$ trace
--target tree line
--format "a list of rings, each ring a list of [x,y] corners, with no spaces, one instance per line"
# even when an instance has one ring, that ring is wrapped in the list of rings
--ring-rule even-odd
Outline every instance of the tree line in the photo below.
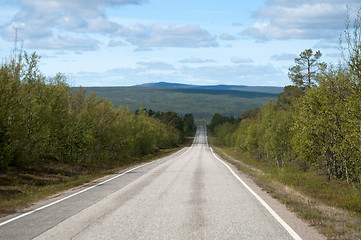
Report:
[[[150,116],[145,109],[134,113],[123,107],[114,108],[111,102],[97,97],[94,92],[87,94],[84,88],[75,89],[67,85],[65,75],[59,74],[50,78],[45,77],[40,71],[38,65],[40,57],[35,53],[22,52],[1,64],[0,75],[0,171],[10,166],[19,167],[33,165],[40,161],[54,160],[67,163],[78,162],[96,163],[105,162],[114,162],[127,163],[131,158],[153,153],[160,149],[175,147],[183,141],[185,137],[193,131],[195,127],[192,114],[180,118],[175,112],[159,113],[158,117]]]
[[[331,179],[341,179],[349,182],[361,182],[361,34],[360,24],[361,17],[359,13],[352,29],[347,25],[343,37],[346,46],[343,50],[345,61],[336,66],[329,65],[320,62],[321,52],[308,49],[302,52],[295,60],[295,66],[289,69],[289,77],[294,84],[286,87],[275,102],[270,102],[259,108],[249,110],[243,113],[241,120],[232,119],[215,115],[212,120],[211,129],[218,138],[221,144],[242,149],[252,153],[267,160],[268,164],[273,164],[281,168],[287,165],[296,166],[306,171],[313,170],[325,174]]]

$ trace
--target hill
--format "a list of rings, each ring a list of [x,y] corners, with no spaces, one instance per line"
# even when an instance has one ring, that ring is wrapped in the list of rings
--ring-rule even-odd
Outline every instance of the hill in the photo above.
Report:
[[[243,112],[247,109],[258,107],[269,101],[277,99],[278,94],[266,92],[259,92],[232,90],[220,90],[192,87],[188,87],[191,85],[187,85],[182,87],[151,87],[147,86],[119,87],[87,87],[87,92],[94,91],[100,97],[108,99],[112,101],[115,107],[123,106],[128,107],[132,112],[141,107],[161,112],[170,111],[174,111],[181,115],[192,113],[197,120],[208,120],[216,113],[228,116],[240,117]]]
[[[184,84],[174,83],[162,82],[158,82],[156,83],[149,83],[138,85],[135,86],[138,87],[151,87],[172,88],[176,88],[195,89],[199,89],[220,90],[235,90],[239,91],[256,92],[271,93],[278,94],[282,92],[284,87],[257,86],[233,85],[194,85]]]

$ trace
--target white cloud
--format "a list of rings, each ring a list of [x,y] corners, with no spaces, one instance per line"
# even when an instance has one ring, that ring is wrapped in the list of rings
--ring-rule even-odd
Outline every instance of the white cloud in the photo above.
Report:
[[[90,18],[98,16],[104,13],[105,6],[111,6],[115,7],[130,4],[139,4],[145,1],[140,0],[75,0],[77,1],[71,0],[20,0],[19,3],[22,8],[26,10],[30,9],[34,11],[39,13],[54,12],[65,12],[76,13],[77,15]]]
[[[236,22],[232,23],[232,26],[244,26],[244,24],[239,22]]]
[[[18,2],[21,9],[14,17],[12,21],[13,23],[22,24],[26,27],[35,26],[42,27],[46,29],[50,29],[55,27],[61,29],[74,32],[101,33],[108,33],[113,31],[117,31],[120,27],[118,24],[107,19],[105,15],[105,10],[106,6],[119,6],[127,4],[139,4],[141,0],[93,0],[89,1],[85,0],[23,0]]]
[[[232,57],[231,60],[232,63],[243,64],[248,64],[253,63],[253,60],[248,58],[244,59],[245,58]]]
[[[283,86],[291,83],[281,70],[276,68],[270,64],[256,64],[222,65],[213,65],[197,67],[191,67],[183,65],[180,67],[174,67],[177,65],[159,61],[153,61],[149,62],[137,62],[138,66],[131,68],[115,68],[103,73],[76,73],[77,85],[123,86],[127,86],[151,82],[156,82],[163,81],[170,82],[206,84],[225,84],[246,85]]]
[[[320,41],[316,43],[313,47],[317,49],[338,49],[340,46],[339,39],[337,39],[331,40],[333,39],[326,41]]]
[[[212,63],[216,62],[215,60],[207,59],[203,59],[191,57],[192,58],[183,59],[177,62],[182,63]]]
[[[259,19],[248,27],[244,33],[260,40],[279,39],[328,39],[337,37],[344,27],[347,5],[350,7],[360,7],[359,1],[351,0],[340,1],[332,0],[326,0],[322,1],[316,0],[290,1],[286,0],[270,0],[266,2],[266,6],[253,13],[254,18]]]
[[[119,32],[122,26],[107,19],[105,12],[106,7],[111,6],[115,7],[127,4],[139,4],[143,2],[142,0],[75,0],[19,0],[18,2],[20,9],[9,23],[2,25],[0,29],[2,37],[6,40],[13,41],[16,30],[18,33],[18,39],[28,43],[28,47],[40,48],[57,49],[71,50],[78,51],[93,50],[98,48],[98,41],[90,39],[86,34],[90,33],[101,34],[113,34]],[[76,40],[73,43],[68,42],[72,39]],[[86,40],[84,43],[81,43],[81,39]],[[77,34],[84,34],[84,36],[80,36]],[[58,34],[58,32],[63,32],[63,34]]]
[[[335,58],[341,59],[342,58],[342,54],[339,52],[337,53],[328,53],[325,55],[326,57]]]
[[[10,22],[0,27],[2,37],[9,41],[13,41],[16,30],[18,33],[18,39],[23,40],[28,43],[28,47],[36,47],[40,45],[38,42],[45,43],[40,48],[59,49],[60,42],[58,40],[65,38],[59,32],[67,35],[69,40],[70,38],[79,39],[81,38],[89,40],[83,44],[87,46],[82,48],[82,44],[62,44],[63,50],[93,50],[98,48],[99,41],[90,39],[86,34],[91,34],[94,39],[101,35],[119,39],[110,41],[108,46],[112,47],[117,46],[121,46],[122,42],[130,44],[136,47],[135,51],[149,51],[153,48],[174,47],[188,48],[217,47],[218,43],[215,36],[212,36],[209,32],[197,25],[183,24],[161,24],[145,25],[139,24],[127,26],[123,26],[115,22],[108,19],[106,15],[106,8],[120,6],[128,4],[140,4],[144,2],[143,0],[41,0],[19,0],[20,11],[16,13]],[[91,42],[95,46],[88,46]],[[52,39],[56,40],[54,42],[50,41]]]
[[[236,40],[236,38],[228,34],[224,33],[222,33],[221,35],[220,33],[219,39],[227,41]]]
[[[280,54],[274,55],[270,58],[273,60],[278,61],[288,61],[292,60],[292,62],[295,58],[299,57],[295,54],[289,53],[284,53]]]
[[[121,40],[110,40],[108,44],[108,47],[121,47],[128,46],[128,44]]]
[[[94,39],[84,37],[80,37],[72,35],[59,34],[44,38],[41,38],[36,41],[26,40],[24,42],[24,47],[28,48],[41,49],[62,50],[66,49],[70,49],[73,51],[92,51],[97,49],[100,42]]]
[[[209,47],[217,47],[218,45],[216,38],[207,31],[198,26],[194,25],[184,24],[174,24],[170,25],[166,24],[154,24],[150,26],[139,25],[134,25],[123,28],[120,32],[121,36],[125,37],[126,41],[136,46],[141,49],[143,48],[147,49],[151,48],[166,47],[192,48]]]
[[[7,25],[2,27],[1,32],[1,34],[5,40],[11,41],[15,41],[14,40],[16,33],[19,40],[32,39],[37,39],[44,38],[52,36],[52,31],[49,29],[45,29],[39,26],[35,26],[35,25],[30,26],[24,23],[18,22],[12,22]]]
[[[137,64],[146,67],[148,69],[165,70],[172,70],[174,69],[173,65],[170,64],[165,62],[157,61],[152,61],[148,62],[137,62]]]

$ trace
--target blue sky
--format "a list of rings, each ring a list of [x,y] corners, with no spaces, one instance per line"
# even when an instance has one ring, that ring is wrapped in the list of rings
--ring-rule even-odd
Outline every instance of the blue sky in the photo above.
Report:
[[[0,55],[3,61],[7,60],[14,46],[15,32],[17,28],[19,44],[23,42],[24,50],[31,52],[36,51],[41,57],[41,71],[47,76],[52,76],[58,72],[65,73],[71,86],[127,86],[145,83],[162,81],[203,85],[224,84],[263,86],[284,86],[291,83],[287,76],[288,68],[294,64],[294,58],[302,51],[309,48],[323,52],[322,60],[328,63],[337,63],[341,58],[339,47],[339,35],[345,29],[346,10],[348,6],[352,17],[361,6],[359,0],[238,0],[82,0],[0,0],[1,7],[0,12]]]

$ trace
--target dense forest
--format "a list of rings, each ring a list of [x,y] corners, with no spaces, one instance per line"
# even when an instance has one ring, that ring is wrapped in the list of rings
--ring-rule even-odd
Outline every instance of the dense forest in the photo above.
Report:
[[[196,89],[189,88],[149,87],[87,87],[87,92],[94,91],[99,96],[111,100],[115,106],[123,106],[128,107],[131,111],[135,111],[141,105],[148,109],[161,112],[174,111],[183,116],[191,112],[196,120],[202,119],[210,122],[210,120],[215,113],[219,113],[226,116],[240,117],[243,111],[248,109],[262,106],[267,102],[271,100],[276,100],[278,95],[275,91],[283,88],[262,87],[258,88],[254,87],[250,87],[243,91],[235,90]]]
[[[127,163],[130,156],[143,156],[163,148],[169,148],[177,146],[195,128],[192,114],[180,117],[174,112],[170,112],[154,114],[144,109],[140,109],[135,113],[123,107],[114,108],[110,101],[98,98],[94,92],[87,94],[85,89],[81,88],[75,90],[69,87],[66,83],[64,75],[59,74],[51,78],[46,78],[38,69],[39,57],[36,53],[30,54],[23,52],[16,54],[14,50],[14,56],[8,61],[1,64],[0,75],[0,171],[10,166],[19,167],[33,165],[41,161],[52,161],[69,163],[76,162],[114,162]]]
[[[254,154],[281,168],[286,165],[296,166],[306,171],[311,170],[325,174],[331,179],[341,179],[349,182],[361,183],[361,27],[361,15],[359,15],[352,27],[348,24],[342,38],[344,61],[335,67],[321,62],[321,52],[308,49],[302,52],[299,57],[295,59],[295,65],[289,69],[289,76],[294,84],[285,87],[284,92],[279,95],[276,102],[270,102],[261,107],[244,112],[240,121],[232,118],[222,116],[218,114],[213,117],[210,128],[217,137],[221,144],[237,148]]]

